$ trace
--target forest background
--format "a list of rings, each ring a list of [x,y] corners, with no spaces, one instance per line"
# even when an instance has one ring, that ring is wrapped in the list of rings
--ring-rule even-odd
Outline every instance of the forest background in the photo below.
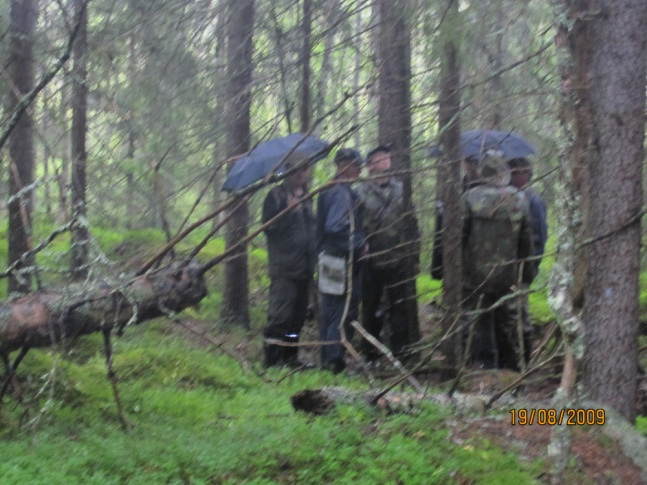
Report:
[[[295,375],[277,387],[266,382],[285,377],[257,370],[269,282],[263,236],[239,243],[260,228],[260,206],[268,187],[260,186],[242,203],[219,189],[234,158],[266,139],[302,130],[365,153],[379,143],[391,145],[422,235],[417,295],[421,329],[432,346],[435,327],[446,325],[427,310],[443,304],[451,311],[456,291],[451,276],[444,286],[428,277],[437,200],[443,200],[450,214],[460,193],[455,134],[472,129],[500,129],[522,134],[536,146],[533,187],[548,202],[551,239],[530,299],[533,318],[538,325],[560,324],[564,338],[554,345],[566,366],[565,403],[577,398],[576,380],[589,395],[645,428],[638,401],[636,361],[644,357],[644,292],[639,295],[641,249],[645,68],[645,36],[633,31],[625,16],[646,19],[639,2],[388,0],[333,0],[225,1],[5,0],[0,19],[1,94],[4,102],[0,196],[6,220],[0,255],[8,263],[0,289],[9,306],[18,293],[58,291],[74,279],[66,297],[126,286],[182,230],[196,228],[156,262],[164,266],[192,255],[202,264],[215,264],[205,275],[209,293],[196,308],[126,332],[114,342],[114,365],[121,384],[125,414],[136,423],[137,451],[119,434],[113,392],[102,364],[100,335],[53,340],[51,349],[29,351],[17,373],[25,397],[18,399],[14,386],[2,416],[6,441],[4,472],[14,480],[77,475],[96,480],[237,480],[317,481],[342,476],[353,482],[352,464],[370,468],[371,481],[407,479],[400,462],[410,464],[411,480],[424,475],[435,481],[505,477],[531,481],[544,472],[541,460],[525,471],[508,453],[479,442],[494,459],[486,464],[468,446],[451,446],[429,429],[442,427],[448,415],[434,407],[424,408],[421,417],[386,418],[371,411],[342,408],[333,419],[286,421],[291,391],[334,382],[325,374]],[[579,272],[589,249],[635,258],[624,266],[600,261],[600,270],[622,280],[611,286],[628,299],[596,310],[589,278]],[[615,85],[589,60],[624,52],[616,71],[637,73]],[[607,143],[601,118],[615,115],[632,135]],[[315,165],[313,189],[328,181],[334,170],[330,157]],[[594,96],[600,84],[616,89],[614,112]],[[629,45],[605,38],[621,20]],[[211,441],[216,428],[234,445],[230,454]],[[282,450],[300,435],[304,450],[290,459]],[[625,232],[632,232],[628,250],[599,248],[600,244],[618,245]],[[210,347],[228,349],[229,358],[206,357]],[[448,156],[429,158],[429,148],[442,143]],[[629,203],[625,211],[615,212],[613,195]],[[394,440],[401,444],[382,457],[378,450]],[[362,388],[364,381],[340,377],[345,385]],[[595,184],[601,178],[619,182],[615,189]],[[177,451],[169,452],[162,444],[171,434]],[[255,368],[254,372],[240,370],[235,359]],[[368,443],[365,454],[353,455],[360,443]],[[596,196],[604,197],[608,206],[595,206]],[[53,471],[51,463],[63,460],[67,465]],[[415,461],[414,455],[426,453],[430,461]],[[593,330],[583,332],[581,314]],[[604,347],[609,335],[623,336]],[[613,172],[594,170],[598,162]],[[13,362],[19,352],[4,351]],[[621,363],[608,362],[609,351]],[[314,451],[324,443],[327,455]],[[577,80],[592,79],[584,89]],[[381,472],[373,463],[386,460]],[[618,393],[617,380],[628,383]],[[600,47],[606,41],[618,51]]]

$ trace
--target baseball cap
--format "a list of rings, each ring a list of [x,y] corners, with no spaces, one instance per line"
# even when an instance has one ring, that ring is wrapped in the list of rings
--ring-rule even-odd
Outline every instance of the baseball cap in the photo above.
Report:
[[[334,158],[334,162],[337,164],[345,161],[349,161],[357,165],[363,165],[364,161],[361,155],[357,150],[350,148],[343,148],[338,150]]]

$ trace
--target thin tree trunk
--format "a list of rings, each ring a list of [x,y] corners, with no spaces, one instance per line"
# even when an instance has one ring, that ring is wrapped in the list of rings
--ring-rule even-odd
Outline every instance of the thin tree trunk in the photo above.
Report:
[[[303,11],[302,30],[303,40],[301,61],[302,67],[301,101],[300,108],[300,122],[301,132],[307,132],[311,123],[311,94],[310,79],[311,39],[312,17],[312,0],[303,0]]]
[[[292,112],[293,106],[289,98],[287,90],[287,76],[285,64],[286,53],[283,44],[283,31],[279,23],[276,13],[276,3],[272,2],[270,9],[270,13],[274,25],[274,29],[277,52],[277,59],[279,67],[283,103],[284,107],[284,113],[288,129],[288,132],[292,132],[291,114]]]
[[[440,37],[443,44],[444,58],[441,66],[441,90],[439,108],[439,125],[442,132],[441,141],[444,153],[439,162],[437,191],[442,194],[443,220],[442,246],[443,272],[443,303],[446,309],[446,314],[443,321],[445,331],[458,324],[461,309],[462,291],[462,227],[460,207],[460,198],[462,191],[460,146],[460,68],[458,58],[458,33],[455,27],[459,13],[457,0],[447,0],[447,14],[444,27]],[[454,338],[449,339],[443,350],[448,366],[456,368],[462,357],[462,334],[458,333]]]
[[[75,0],[75,9],[77,13],[82,13],[80,26],[73,53],[74,62],[73,71],[73,115],[71,136],[72,158],[72,176],[71,191],[72,217],[85,221],[86,211],[86,164],[87,160],[86,143],[87,119],[87,22],[88,17],[87,8],[84,8],[84,0]],[[71,268],[73,279],[85,278],[87,274],[88,252],[88,232],[86,224],[82,223],[73,228],[71,232]]]
[[[226,113],[226,95],[225,91],[226,81],[226,44],[227,40],[226,19],[226,10],[224,7],[224,0],[220,0],[218,6],[220,9],[218,16],[216,27],[215,72],[215,96],[216,106],[214,120],[215,131],[214,138],[213,160],[215,173],[213,181],[213,209],[218,207],[224,202],[224,197],[221,188],[224,182],[226,173],[226,167],[222,164],[226,157],[225,150],[223,144],[225,129],[224,125],[227,118]],[[221,218],[213,218],[212,225],[213,229],[219,225]]]
[[[11,93],[9,111],[13,111],[20,101],[20,97],[34,89],[34,72],[33,45],[38,14],[38,0],[12,0],[11,5],[10,49],[9,70],[13,83],[20,94]],[[33,182],[34,157],[33,134],[33,119],[26,113],[20,118],[11,135],[9,151],[10,155],[9,166],[9,192],[12,197]],[[22,195],[13,199],[8,206],[9,219],[8,232],[8,265],[19,260],[22,254],[30,249],[31,229],[31,194],[28,191]],[[31,288],[31,277],[28,273],[16,278],[15,272],[9,279],[9,291],[28,292]],[[29,260],[25,265],[30,266]]]
[[[57,221],[59,225],[63,224],[69,220],[67,186],[69,177],[70,141],[70,137],[65,136],[61,136],[57,148],[57,152],[61,162],[60,171],[56,170],[56,177],[59,195],[59,204],[57,214]],[[65,80],[60,90],[60,99],[59,114],[62,134],[66,134],[68,129],[68,118],[67,113],[68,109],[69,91],[69,82]]]
[[[492,111],[490,129],[497,130],[502,128],[503,113],[502,106],[502,100],[504,99],[502,75],[499,73],[503,65],[503,52],[504,22],[505,16],[503,6],[501,0],[497,0],[496,5],[498,13],[495,17],[495,27],[496,35],[495,39],[494,54],[491,58],[492,71],[497,73],[492,79],[490,85],[491,94],[490,99],[494,100],[495,105],[491,107]]]
[[[135,179],[132,168],[128,168],[126,179],[127,186],[126,199],[126,209],[128,214],[138,214],[135,202],[135,196],[136,192],[135,183]],[[128,135],[127,156],[131,166],[135,155],[136,147],[136,132],[134,119],[131,114],[127,122]],[[129,38],[129,72],[130,76],[134,76],[136,72],[136,44],[135,31],[134,29]],[[135,228],[134,217],[126,217],[126,227],[130,229]],[[132,77],[130,82],[133,82]]]
[[[227,150],[229,157],[242,154],[250,149],[250,116],[252,72],[254,0],[229,0],[228,54],[229,101],[232,107],[228,127]],[[221,315],[224,322],[249,328],[249,297],[248,274],[247,245],[242,245],[225,264],[225,282]],[[226,239],[226,248],[231,247],[246,236],[248,228],[248,203],[243,203],[235,211],[227,226]]]
[[[323,116],[325,109],[328,83],[333,45],[336,32],[334,25],[334,21],[339,0],[325,0],[324,15],[327,27],[325,37],[324,50],[320,70],[319,82],[317,87],[316,108],[316,117],[319,118]]]
[[[362,25],[362,17],[361,12],[355,13],[355,34],[357,37],[355,48],[355,67],[353,75],[353,81],[354,93],[356,93],[353,97],[353,124],[360,127],[360,114],[359,99],[360,75],[362,68],[361,64],[362,54],[362,45],[361,45],[363,36],[361,35]],[[354,134],[354,143],[357,148],[361,146],[361,130],[357,129]]]
[[[415,286],[415,276],[419,258],[419,236],[417,222],[412,203],[411,124],[411,70],[410,27],[407,16],[408,11],[407,2],[402,0],[378,0],[380,21],[379,56],[380,61],[379,82],[379,143],[390,146],[395,169],[406,172],[402,178],[404,203],[406,212],[408,232],[405,236],[410,243],[411,255],[405,263],[413,280],[407,282],[408,289],[407,312],[410,343],[419,340],[419,327]]]
[[[51,146],[45,142],[43,153],[43,166],[44,188],[44,202],[46,214],[49,218],[52,214],[51,185],[50,176],[50,170]],[[43,101],[42,133],[49,133],[50,131],[51,120],[49,106],[46,100],[50,97],[47,89],[45,89]]]

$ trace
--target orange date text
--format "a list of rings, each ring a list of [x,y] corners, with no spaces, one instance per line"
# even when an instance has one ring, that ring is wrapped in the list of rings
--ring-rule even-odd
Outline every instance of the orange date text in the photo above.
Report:
[[[565,424],[569,426],[600,425],[605,425],[605,409],[562,409],[540,408],[522,409],[511,409],[509,412],[511,416],[511,425],[518,425],[522,426],[535,424],[540,425],[560,425]]]

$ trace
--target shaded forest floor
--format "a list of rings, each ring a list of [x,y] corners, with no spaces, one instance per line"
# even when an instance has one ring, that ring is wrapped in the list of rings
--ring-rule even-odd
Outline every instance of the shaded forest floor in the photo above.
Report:
[[[336,386],[359,391],[370,388],[364,377],[352,373],[336,376],[318,369],[293,373],[287,369],[264,371],[260,365],[260,337],[252,331],[214,329],[211,322],[193,319],[186,322],[195,331],[205,330],[213,339],[210,343],[172,322],[162,319],[129,329],[124,337],[115,341],[115,367],[120,381],[119,388],[130,428],[126,433],[120,427],[98,335],[85,337],[67,351],[34,351],[26,358],[20,376],[30,413],[20,424],[23,407],[13,399],[7,400],[0,414],[0,473],[3,483],[458,483],[548,483],[550,464],[547,454],[550,427],[510,426],[509,408],[523,405],[505,395],[493,410],[486,413],[454,409],[423,401],[405,413],[390,412],[367,405],[341,404],[326,416],[313,416],[292,410],[289,397],[300,390]],[[574,451],[567,470],[567,483],[644,483],[640,470],[625,457],[618,443],[594,427],[574,428]],[[467,375],[461,392],[485,393],[511,378],[508,373],[478,372]],[[215,341],[237,357],[227,356],[213,346]],[[242,370],[242,361],[249,363],[249,370]],[[404,385],[394,391],[409,391]],[[533,395],[529,387],[523,395]],[[436,385],[429,392],[443,388]]]
[[[551,463],[547,455],[550,426],[511,426],[509,409],[546,407],[558,384],[559,365],[531,376],[517,397],[506,394],[488,412],[454,409],[423,401],[405,413],[387,411],[367,405],[341,404],[326,416],[313,416],[294,411],[289,398],[300,390],[336,386],[359,391],[371,388],[363,374],[351,363],[349,372],[338,376],[319,370],[293,372],[287,369],[264,370],[261,366],[261,332],[268,281],[264,273],[265,255],[261,248],[251,251],[252,327],[251,331],[217,326],[219,270],[210,274],[211,293],[198,308],[183,312],[185,327],[164,318],[126,329],[125,336],[114,340],[115,366],[129,431],[121,429],[98,335],[85,337],[54,350],[31,350],[20,368],[19,377],[26,403],[7,397],[0,413],[0,475],[3,483],[457,483],[548,483]],[[647,478],[626,456],[619,442],[597,427],[573,427],[573,451],[566,473],[566,483],[647,483]],[[139,233],[128,241],[107,233],[102,243],[111,256],[135,268],[146,255],[144,248],[159,247],[158,234]],[[475,371],[464,375],[459,392],[487,396],[516,379],[515,373]],[[417,377],[432,393],[444,392],[448,387],[432,366]],[[545,324],[548,313],[541,294],[530,298],[534,316]],[[433,331],[431,308],[423,304],[421,310],[424,334]],[[418,292],[428,297],[438,291],[433,282],[422,277]],[[375,376],[380,387],[395,374],[385,367]],[[316,338],[315,322],[308,322],[305,338]],[[647,417],[639,418],[637,428],[647,435]],[[214,241],[205,252],[219,253],[222,243]],[[401,385],[393,391],[406,392],[410,388]],[[312,350],[302,352],[303,357],[314,357]]]

